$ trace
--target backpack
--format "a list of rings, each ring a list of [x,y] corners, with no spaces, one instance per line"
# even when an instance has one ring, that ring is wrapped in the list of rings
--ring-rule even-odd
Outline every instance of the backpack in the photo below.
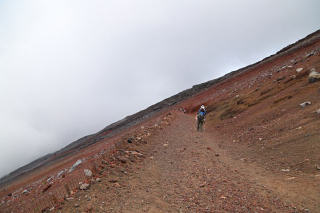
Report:
[[[199,121],[200,121],[204,120],[205,114],[205,112],[203,111],[201,111],[199,112],[197,117]]]

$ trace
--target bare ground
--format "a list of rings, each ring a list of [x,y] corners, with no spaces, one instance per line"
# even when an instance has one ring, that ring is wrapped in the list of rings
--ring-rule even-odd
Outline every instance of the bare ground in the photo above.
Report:
[[[274,176],[244,160],[236,160],[235,150],[228,150],[218,147],[222,141],[213,135],[211,131],[205,131],[201,133],[195,131],[195,122],[194,117],[183,113],[179,113],[168,127],[149,138],[146,145],[139,146],[139,152],[144,153],[144,159],[133,163],[129,161],[119,164],[108,170],[107,174],[103,177],[101,182],[95,184],[87,191],[79,192],[73,200],[65,204],[61,212],[185,212],[309,212],[302,199],[300,203],[290,198],[296,195],[296,189],[286,188],[286,194],[282,192],[281,187],[289,186],[285,177]],[[320,209],[317,203],[313,208]]]

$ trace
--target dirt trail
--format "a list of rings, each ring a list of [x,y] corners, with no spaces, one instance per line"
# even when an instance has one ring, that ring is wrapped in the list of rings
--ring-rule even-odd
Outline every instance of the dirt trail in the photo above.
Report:
[[[123,168],[116,167],[98,183],[94,184],[88,191],[83,191],[78,193],[75,200],[66,203],[61,212],[135,212],[309,212],[303,207],[298,205],[297,207],[272,187],[272,183],[266,184],[262,177],[267,175],[257,169],[255,174],[253,167],[243,166],[244,162],[232,159],[227,152],[220,148],[218,143],[211,133],[205,132],[200,133],[195,131],[195,122],[194,117],[180,112],[169,126],[158,134],[151,136],[147,144],[142,146],[140,150],[145,156],[144,160],[134,163],[127,163]]]

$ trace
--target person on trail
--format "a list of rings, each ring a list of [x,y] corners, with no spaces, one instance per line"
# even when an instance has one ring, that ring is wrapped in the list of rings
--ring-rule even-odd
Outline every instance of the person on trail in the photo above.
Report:
[[[206,109],[204,105],[201,105],[201,106],[197,113],[197,129],[198,131],[202,131],[203,130],[203,126],[205,121],[206,111]]]

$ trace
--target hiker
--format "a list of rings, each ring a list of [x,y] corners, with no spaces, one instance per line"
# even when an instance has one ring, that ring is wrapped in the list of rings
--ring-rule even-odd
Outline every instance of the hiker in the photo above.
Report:
[[[204,121],[205,123],[206,110],[204,105],[201,105],[201,106],[197,113],[197,129],[198,131],[202,131],[203,129]]]

